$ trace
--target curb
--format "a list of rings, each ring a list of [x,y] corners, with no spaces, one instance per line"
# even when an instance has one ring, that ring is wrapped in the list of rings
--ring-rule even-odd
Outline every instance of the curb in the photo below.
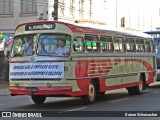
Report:
[[[9,87],[8,84],[4,84],[6,83],[2,84],[4,83],[0,83],[0,96],[6,96],[10,95],[9,91]]]
[[[11,94],[0,94],[0,96],[9,96]]]
[[[0,96],[6,96],[10,95],[10,94],[9,90],[1,91],[3,89],[0,89]]]

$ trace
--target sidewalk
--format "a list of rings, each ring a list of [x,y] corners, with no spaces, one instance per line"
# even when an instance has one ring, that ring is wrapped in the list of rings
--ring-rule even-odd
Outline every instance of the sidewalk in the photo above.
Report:
[[[4,96],[9,95],[9,83],[7,82],[0,82],[0,96]]]

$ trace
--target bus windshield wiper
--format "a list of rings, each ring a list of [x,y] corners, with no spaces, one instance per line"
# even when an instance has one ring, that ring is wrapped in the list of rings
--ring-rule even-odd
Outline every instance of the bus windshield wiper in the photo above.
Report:
[[[44,47],[42,43],[40,43],[43,50],[51,57],[51,55]]]

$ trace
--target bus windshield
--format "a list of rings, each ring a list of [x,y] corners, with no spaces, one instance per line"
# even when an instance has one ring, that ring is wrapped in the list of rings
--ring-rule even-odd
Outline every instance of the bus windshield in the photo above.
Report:
[[[12,50],[11,57],[15,57],[19,56],[23,57],[24,56],[31,56],[37,54],[35,55],[44,56],[68,56],[70,52],[70,45],[71,37],[70,35],[62,34],[45,34],[35,35],[31,34],[33,35],[26,35],[16,36],[14,39],[13,47]]]
[[[38,46],[37,53],[38,55],[49,56],[68,56],[70,52],[70,46],[71,36],[70,35],[60,34],[41,34],[39,37],[38,42]]]
[[[30,35],[26,35],[16,36],[14,39],[12,50],[11,57],[15,57],[19,56],[23,57],[21,56],[30,56],[34,54],[35,52],[35,43],[36,43],[35,41],[36,35],[32,35],[34,34]]]

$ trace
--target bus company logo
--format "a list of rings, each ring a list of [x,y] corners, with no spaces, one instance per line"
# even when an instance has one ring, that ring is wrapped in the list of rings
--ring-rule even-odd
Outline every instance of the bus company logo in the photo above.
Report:
[[[11,112],[2,112],[2,117],[12,117],[11,114]]]

